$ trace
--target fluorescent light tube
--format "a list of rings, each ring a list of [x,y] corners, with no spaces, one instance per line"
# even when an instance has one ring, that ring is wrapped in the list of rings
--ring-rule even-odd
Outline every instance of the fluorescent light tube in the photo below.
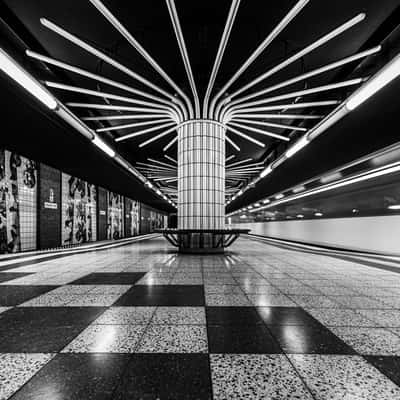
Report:
[[[375,75],[370,79],[349,98],[346,103],[346,108],[351,111],[355,109],[380,90],[400,75],[400,53],[391,61],[386,65]]]
[[[260,177],[261,178],[263,178],[272,172],[272,168],[273,167],[269,166],[267,167],[261,172]]]
[[[388,206],[388,209],[393,210],[400,210],[400,204],[395,204],[397,205],[392,205]]]
[[[21,86],[35,97],[50,109],[53,110],[57,109],[58,104],[54,97],[45,89],[41,86],[42,85],[26,71],[14,60],[3,50],[0,47],[0,69],[4,72]]]
[[[288,158],[292,157],[295,154],[306,146],[309,142],[309,141],[306,136],[304,136],[299,140],[292,146],[286,151],[285,156]]]
[[[112,158],[116,155],[115,151],[102,140],[98,137],[96,136],[92,141],[95,145]]]

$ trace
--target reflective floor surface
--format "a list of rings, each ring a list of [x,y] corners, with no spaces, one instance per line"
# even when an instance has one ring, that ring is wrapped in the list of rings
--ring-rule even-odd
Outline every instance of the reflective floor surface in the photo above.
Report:
[[[162,238],[121,247],[3,268],[0,273],[0,399],[26,400],[127,399],[348,399],[395,400],[400,398],[400,274],[334,258],[284,249],[245,239],[239,240],[227,255],[201,256],[176,255]]]

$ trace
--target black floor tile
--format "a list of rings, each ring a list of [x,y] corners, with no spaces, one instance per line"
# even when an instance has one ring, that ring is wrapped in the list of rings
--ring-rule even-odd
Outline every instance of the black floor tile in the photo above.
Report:
[[[94,284],[121,285],[125,284],[127,285],[134,284],[144,276],[148,272],[135,272],[131,273],[93,273],[89,274],[70,283],[75,285]]]
[[[0,285],[0,306],[13,306],[18,305],[42,294],[54,289],[59,286],[25,285]]]
[[[367,361],[373,365],[381,372],[389,378],[396,384],[400,386],[400,356],[363,356]]]
[[[22,307],[10,310],[5,313],[0,314],[0,353],[26,352],[30,353],[39,352],[58,352],[64,347],[94,320],[98,316],[105,310],[104,308],[92,307],[81,308],[51,307],[28,308]]]
[[[88,326],[86,325],[60,326],[38,326],[36,325],[24,327],[20,325],[19,326],[0,328],[0,353],[52,353],[59,352],[81,332]]]
[[[238,325],[242,326],[251,325],[263,324],[262,320],[256,311],[254,307],[206,307],[207,325]]]
[[[26,327],[27,329],[31,326],[45,327],[50,326],[65,326],[86,324],[88,325],[103,313],[107,309],[104,307],[17,307],[0,314],[0,331],[4,326],[15,327]]]
[[[14,400],[42,400],[46,399],[69,400],[78,400],[87,399],[106,400],[111,399],[112,394],[116,387],[129,360],[130,355],[122,354],[59,354],[44,367],[26,384],[11,398]]]
[[[15,279],[23,277],[29,275],[31,275],[31,273],[27,273],[9,272],[2,272],[4,273],[0,273],[0,282],[6,282]]]
[[[151,286],[143,285],[139,285],[133,287],[120,298],[113,306],[204,306],[204,293],[203,286],[197,285],[157,285]]]
[[[202,354],[134,354],[130,360],[120,384],[116,390],[113,400],[154,399],[170,400],[192,399],[203,400],[212,398],[211,389],[208,355]]]
[[[227,325],[210,325],[207,327],[208,335],[209,349],[210,353],[221,353],[244,354],[280,354],[282,351],[276,341],[264,325],[251,325],[247,326]]]
[[[320,326],[320,323],[304,310],[299,307],[257,307],[256,309],[260,317],[266,325],[313,325]]]
[[[355,354],[355,351],[335,335],[328,329],[321,325],[317,326],[311,325],[277,325],[268,327],[272,334],[277,340],[285,353],[292,354],[333,354],[338,355]]]

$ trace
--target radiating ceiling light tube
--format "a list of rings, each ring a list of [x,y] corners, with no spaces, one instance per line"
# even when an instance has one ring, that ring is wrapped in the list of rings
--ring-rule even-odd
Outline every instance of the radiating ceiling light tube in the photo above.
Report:
[[[234,101],[232,101],[231,105],[237,104],[252,98],[261,96],[261,95],[275,91],[284,87],[292,85],[296,83],[335,69],[355,61],[369,56],[377,53],[382,50],[380,45],[344,58],[340,60],[326,65],[305,73],[285,81],[269,87],[260,91],[255,92],[248,95],[240,98]]]
[[[260,177],[261,178],[263,178],[270,174],[272,172],[272,168],[270,165],[268,166],[261,172]]]
[[[96,129],[96,132],[101,132],[118,130],[144,126],[157,124],[159,123],[163,123],[170,122],[169,120],[165,119],[162,119],[158,120],[154,120],[128,124],[119,125],[108,127]]]
[[[304,136],[299,140],[292,146],[286,151],[285,156],[288,158],[292,157],[295,154],[306,146],[309,142],[309,141],[306,136]]]
[[[236,134],[236,135],[240,136],[253,143],[261,147],[265,147],[265,144],[243,133],[235,129],[230,126],[228,128],[231,132]]]
[[[365,19],[366,15],[365,13],[361,13],[356,16],[327,34],[323,36],[319,39],[310,45],[306,47],[286,60],[271,69],[265,73],[261,75],[249,83],[232,93],[230,97],[235,97],[239,94],[247,90],[258,83],[262,81],[286,67],[301,58],[310,53],[344,32],[351,28]]]
[[[179,113],[182,119],[183,119],[182,109],[178,107],[175,103],[173,99],[167,100],[155,95],[139,90],[127,85],[118,82],[93,73],[83,69],[60,61],[40,54],[27,49],[26,54],[30,57],[48,64],[52,65],[88,78],[96,81],[101,82],[107,85],[121,89],[128,92],[133,93],[142,97],[148,98],[166,105],[172,108]],[[183,110],[184,114],[187,111]]]
[[[168,150],[173,144],[177,142],[178,138],[176,135],[163,149],[164,152]]]
[[[290,139],[286,137],[285,136],[270,132],[260,129],[248,126],[247,124],[247,126],[233,122],[229,122],[228,124],[244,129],[267,136],[286,141],[289,141]]]
[[[396,57],[387,64],[376,74],[370,79],[360,88],[354,93],[350,97],[346,102],[346,108],[350,111],[354,110],[372,96],[395,79],[400,75],[400,53]]]
[[[226,135],[226,141],[233,147],[238,151],[240,151],[240,147],[231,139]]]
[[[115,157],[116,154],[114,150],[102,140],[97,136],[96,135],[92,142],[105,153],[112,158]]]
[[[324,85],[317,87],[301,90],[281,95],[250,102],[243,103],[239,105],[234,106],[230,109],[234,110],[242,108],[246,108],[255,106],[263,104],[266,104],[288,99],[306,96],[312,94],[320,93],[347,87],[361,84],[366,79],[362,78],[356,78],[340,82]]]
[[[293,120],[297,119],[308,120],[321,119],[325,117],[322,115],[313,115],[291,114],[287,114],[281,113],[283,114],[241,114],[235,115],[234,119],[235,118],[244,118],[265,119],[289,119]]]
[[[165,158],[171,161],[175,164],[177,164],[177,160],[168,155],[164,155]]]
[[[118,62],[92,46],[80,39],[76,36],[68,32],[45,18],[41,18],[40,21],[42,25],[51,30],[55,33],[65,38],[65,39],[78,46],[100,59],[118,69],[122,72],[128,75],[146,85],[156,91],[162,94],[171,100],[175,100],[174,95],[164,90],[160,87],[154,84],[128,68]]]
[[[210,117],[212,117],[214,113],[214,109],[217,101],[226,91],[247,69],[258,57],[289,24],[306,5],[310,0],[299,0],[295,5],[285,16],[279,23],[250,56],[241,66],[229,80],[214,97],[211,102],[210,109]]]
[[[303,127],[299,127],[290,125],[282,124],[270,123],[272,122],[257,121],[245,119],[241,119],[233,118],[232,120],[236,122],[239,122],[247,124],[257,125],[271,127],[282,129],[286,129],[296,131],[300,131],[304,132],[308,130],[307,129]]]
[[[230,155],[232,156],[227,157],[225,161],[226,162],[230,161],[231,160],[237,156],[234,155]]]
[[[336,105],[340,104],[340,101],[336,100],[329,100],[327,101],[309,102],[289,104],[281,104],[272,106],[258,107],[251,108],[241,109],[237,111],[229,113],[228,115],[235,115],[250,112],[268,111],[281,110],[297,109],[315,107],[322,107]]]
[[[56,110],[58,105],[56,99],[34,78],[24,69],[12,58],[2,49],[0,47],[0,69],[27,91],[47,107],[51,110]]]
[[[140,44],[121,23],[100,0],[89,0],[103,15],[125,38],[142,56],[174,89],[183,97],[190,111],[192,107],[190,101],[182,90],[152,57]]]
[[[146,141],[139,144],[139,147],[143,147],[153,142],[158,140],[163,137],[169,134],[174,131],[179,127],[177,126],[175,126],[151,138]]]
[[[169,127],[172,125],[176,125],[170,121],[169,123],[145,129],[121,136],[115,139],[116,142],[124,141],[125,140],[155,131],[165,128]],[[171,129],[174,130],[175,126]]]

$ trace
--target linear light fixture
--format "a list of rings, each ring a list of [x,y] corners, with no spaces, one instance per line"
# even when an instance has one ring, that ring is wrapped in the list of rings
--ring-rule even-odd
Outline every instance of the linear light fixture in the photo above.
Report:
[[[394,204],[396,205],[392,205],[388,206],[388,209],[393,210],[400,210],[400,204]]]
[[[146,141],[139,144],[139,147],[143,147],[169,134],[177,129],[178,129],[179,126],[174,126],[171,128],[166,130],[166,131],[159,134]]]
[[[174,100],[167,100],[153,94],[148,93],[134,88],[125,84],[106,78],[102,76],[72,65],[63,62],[37,53],[30,50],[26,50],[26,54],[30,57],[40,61],[74,73],[96,81],[101,82],[109,86],[115,87],[124,91],[143,97],[148,98],[168,106],[175,110],[181,117],[183,119],[185,111],[178,107],[179,106],[172,101]]]
[[[105,153],[112,158],[114,158],[116,154],[114,150],[107,144],[101,139],[97,136],[96,135],[92,141],[92,142]]]
[[[263,41],[250,56],[241,66],[223,87],[219,91],[212,100],[210,105],[209,116],[213,117],[215,105],[216,105],[217,101],[226,91],[247,69],[257,58],[288,25],[307,4],[310,0],[299,0],[295,5],[285,16],[266,38]]]
[[[261,178],[263,178],[268,175],[272,172],[272,168],[270,165],[268,166],[261,172],[260,177]]]
[[[310,45],[306,47],[286,60],[279,64],[242,87],[231,94],[231,97],[235,97],[239,94],[247,90],[251,87],[262,81],[281,70],[289,65],[320,47],[339,35],[351,28],[365,19],[366,15],[365,13],[360,13],[354,17],[319,39]]]
[[[239,146],[230,138],[226,135],[226,141],[233,147],[238,151],[240,151],[241,150]]]
[[[251,131],[257,133],[267,136],[271,137],[285,141],[289,141],[290,139],[282,135],[270,132],[260,129],[236,123],[231,121],[231,122],[228,123],[228,125],[233,125],[233,126]],[[233,129],[229,126],[228,130],[229,129]]]
[[[131,128],[144,126],[157,124],[159,123],[163,123],[170,122],[170,120],[166,119],[161,119],[159,120],[153,120],[149,121],[139,122],[128,124],[118,125],[102,128],[96,129],[96,132],[101,132],[118,130]]]
[[[354,110],[372,96],[395,79],[400,75],[400,54],[399,54],[387,64],[375,75],[370,79],[360,88],[354,93],[350,97],[346,102],[346,108],[350,111]]]
[[[295,154],[306,146],[309,142],[309,141],[306,134],[305,136],[304,136],[300,139],[292,146],[286,151],[285,156],[288,158],[292,157]]]
[[[230,126],[229,125],[228,130],[237,135],[242,137],[251,142],[261,147],[265,147],[265,144],[245,134]]]
[[[238,122],[248,124],[264,126],[277,128],[282,129],[286,129],[294,131],[299,131],[303,132],[307,131],[307,129],[303,127],[299,127],[290,125],[282,124],[270,123],[272,122],[257,121],[245,119],[231,118],[236,122]]]
[[[57,110],[58,104],[55,98],[35,79],[24,69],[9,56],[4,50],[0,48],[0,69],[27,91],[47,107],[51,110]]]
[[[386,175],[398,172],[400,171],[400,162],[396,162],[387,165],[383,167],[378,168],[346,178],[339,182],[327,184],[296,195],[292,195],[284,199],[278,199],[281,201],[276,201],[267,206],[264,206],[254,210],[254,211],[258,211],[267,208],[273,207],[280,204],[296,200],[302,198],[307,197],[342,187],[365,181],[380,177]]]
[[[121,34],[142,56],[179,94],[185,101],[189,110],[192,114],[192,107],[189,99],[186,95],[182,90],[164,70],[152,57],[140,44],[130,33],[123,25],[110,11],[100,0],[89,0],[102,14]]]
[[[115,139],[116,142],[124,141],[125,140],[135,137],[152,132],[165,128],[169,127],[173,124],[175,128],[175,124],[171,122],[161,125],[157,125],[157,126],[138,131],[128,134],[121,136]]]
[[[264,94],[272,92],[285,87],[321,74],[338,68],[355,61],[361,59],[377,53],[381,50],[381,46],[377,46],[372,48],[350,56],[346,57],[342,59],[297,76],[295,77],[262,90],[255,92],[231,102],[231,105],[237,104],[255,97],[258,97]]]

